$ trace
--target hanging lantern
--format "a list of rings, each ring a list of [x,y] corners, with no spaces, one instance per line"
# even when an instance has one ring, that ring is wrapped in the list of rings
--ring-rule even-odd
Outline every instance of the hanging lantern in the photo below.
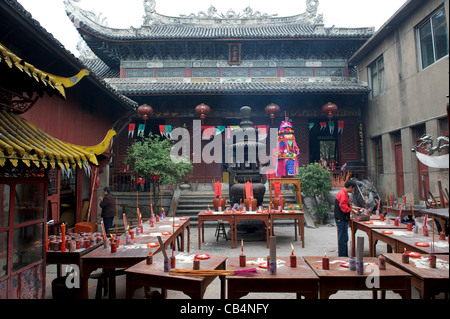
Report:
[[[139,105],[137,112],[138,110],[138,114],[141,115],[145,122],[146,122],[147,118],[153,114],[153,110],[152,107],[147,105],[148,104],[144,104],[140,106]]]
[[[275,118],[275,114],[279,112],[280,111],[280,107],[277,105],[273,103],[271,103],[265,107],[265,112],[270,115],[270,117],[273,125],[273,119]]]
[[[333,115],[333,114],[337,112],[338,108],[336,104],[329,102],[322,107],[322,112],[326,113],[328,118],[330,119],[330,122]]]
[[[202,124],[206,116],[210,111],[210,107],[207,105],[203,103],[201,103],[195,107],[195,112],[200,115],[200,117],[202,121]]]

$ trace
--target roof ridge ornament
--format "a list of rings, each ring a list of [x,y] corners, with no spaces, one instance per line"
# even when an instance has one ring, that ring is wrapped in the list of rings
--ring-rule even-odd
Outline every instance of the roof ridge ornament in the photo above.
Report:
[[[178,17],[171,17],[158,14],[155,9],[156,5],[156,0],[143,0],[145,14],[143,17],[143,26],[158,24],[169,24],[192,23],[212,24],[217,25],[218,23],[225,24],[251,24],[289,22],[300,22],[309,25],[323,24],[323,14],[317,15],[319,0],[306,0],[306,12],[301,14],[287,17],[278,17],[278,14],[261,13],[260,11],[255,11],[249,6],[244,9],[240,14],[231,9],[224,13],[219,13],[215,7],[211,5],[206,12],[202,11],[185,15],[182,14]]]

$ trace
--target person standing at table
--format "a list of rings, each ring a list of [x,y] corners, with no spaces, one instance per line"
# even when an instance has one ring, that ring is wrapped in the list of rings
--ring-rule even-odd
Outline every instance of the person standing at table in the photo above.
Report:
[[[349,197],[349,194],[353,192],[356,188],[356,182],[352,180],[347,180],[344,185],[344,186],[338,193],[336,197],[335,202],[334,216],[335,216],[338,233],[338,257],[348,257],[348,222],[351,217],[352,208]]]
[[[115,199],[111,193],[111,192],[110,188],[106,187],[103,189],[104,197],[100,196],[99,198],[100,202],[100,206],[102,209],[101,217],[103,218],[103,221],[105,229],[106,234],[108,234],[110,229],[112,228],[113,221],[115,213]]]

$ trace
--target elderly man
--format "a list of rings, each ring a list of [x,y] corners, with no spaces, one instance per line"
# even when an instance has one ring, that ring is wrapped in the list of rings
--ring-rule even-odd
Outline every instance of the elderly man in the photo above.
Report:
[[[106,234],[110,233],[109,232],[109,229],[112,228],[113,221],[115,213],[115,200],[109,188],[105,187],[103,191],[104,195],[104,199],[101,195],[99,198],[100,202],[100,206],[102,209],[101,217],[103,218],[103,221],[105,229]]]

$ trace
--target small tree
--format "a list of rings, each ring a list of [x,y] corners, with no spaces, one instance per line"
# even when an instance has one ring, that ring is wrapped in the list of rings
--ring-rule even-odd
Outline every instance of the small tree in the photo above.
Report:
[[[156,135],[150,133],[147,138],[144,137],[135,141],[128,149],[128,156],[124,162],[130,165],[132,171],[136,172],[138,176],[151,176],[155,175],[159,176],[159,186],[163,184],[175,185],[177,183],[190,176],[193,170],[193,164],[188,160],[180,157],[175,159],[171,155],[172,143],[167,139],[162,140]],[[155,187],[153,187],[153,193],[156,195]]]
[[[326,200],[326,196],[331,189],[331,175],[329,171],[324,168],[318,163],[311,163],[306,166],[299,168],[299,174],[296,176],[299,177],[301,181],[301,189],[303,193],[307,196],[311,197],[313,201],[313,210],[320,222],[324,222],[325,216],[328,210],[328,203]]]

